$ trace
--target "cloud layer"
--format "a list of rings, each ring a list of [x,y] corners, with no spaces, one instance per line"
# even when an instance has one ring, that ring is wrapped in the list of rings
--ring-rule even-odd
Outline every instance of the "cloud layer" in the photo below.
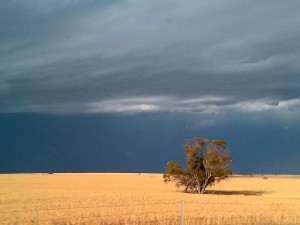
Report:
[[[182,1],[139,1],[135,0],[123,1],[77,1],[5,1],[0,9],[0,112],[84,113],[131,113],[169,111],[211,113],[238,111],[242,112],[275,111],[279,113],[300,111],[300,63],[300,32],[297,28],[300,23],[299,9],[300,5],[298,1],[285,2],[279,1],[266,2],[258,1],[192,1],[188,4]]]

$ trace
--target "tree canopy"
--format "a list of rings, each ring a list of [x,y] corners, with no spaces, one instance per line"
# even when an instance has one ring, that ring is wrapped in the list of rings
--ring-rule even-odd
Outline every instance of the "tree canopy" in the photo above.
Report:
[[[226,140],[211,140],[205,139],[201,137],[197,137],[192,140],[186,140],[185,145],[186,161],[187,165],[185,169],[182,168],[180,164],[175,161],[169,161],[165,169],[165,174],[163,175],[165,183],[172,181],[176,182],[176,186],[178,187],[185,186],[184,192],[194,192],[198,193],[203,194],[208,186],[214,183],[222,180],[227,178],[233,173],[229,167],[232,161],[232,157],[229,155],[229,151],[226,147]]]

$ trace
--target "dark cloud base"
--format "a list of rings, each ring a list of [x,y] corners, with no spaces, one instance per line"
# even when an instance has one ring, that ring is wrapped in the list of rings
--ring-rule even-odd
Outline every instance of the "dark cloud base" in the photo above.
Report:
[[[167,161],[176,160],[184,164],[185,158],[183,150],[184,139],[196,136],[201,136],[213,139],[224,139],[228,141],[228,146],[231,150],[234,160],[232,167],[235,172],[248,173],[273,173],[300,174],[300,164],[296,162],[300,155],[296,148],[300,144],[300,140],[295,136],[299,128],[289,128],[294,130],[287,133],[287,128],[283,129],[280,124],[267,122],[260,118],[255,122],[233,115],[221,121],[215,116],[209,116],[217,122],[197,125],[198,118],[194,115],[189,116],[176,113],[162,113],[142,114],[133,116],[105,115],[75,115],[71,116],[16,113],[18,114],[0,114],[0,133],[1,137],[0,144],[0,173],[47,172],[163,172]]]
[[[299,1],[190,1],[188,5],[183,1],[155,1],[87,0],[67,1],[56,0],[28,1],[1,1],[0,16],[0,173],[15,172],[163,172],[166,162],[173,159],[184,163],[183,145],[185,139],[200,135],[212,139],[226,139],[234,157],[233,171],[247,173],[281,173],[300,174],[299,151],[300,80],[299,76],[300,32]]]
[[[209,97],[224,98],[224,101],[212,102],[217,107],[255,103],[263,101],[276,105],[282,101],[299,100],[299,28],[299,2],[274,1],[270,2],[254,1],[235,2],[229,0],[225,2],[199,1],[192,1],[188,4],[182,1],[124,1],[116,0],[88,1],[80,0],[74,1],[46,0],[44,1],[2,1],[0,9],[0,112],[76,113],[105,112],[120,112],[120,107],[107,109],[107,102],[122,100],[131,99],[139,97],[148,98],[161,98],[157,111],[167,111],[160,106],[170,104],[170,98],[175,101],[202,99]],[[182,108],[177,105],[170,105],[171,110],[200,111],[195,103]],[[140,109],[146,103],[141,102],[136,106],[125,107],[131,112],[136,108]],[[208,100],[203,108],[209,107],[210,103]],[[97,107],[89,109],[96,103]]]

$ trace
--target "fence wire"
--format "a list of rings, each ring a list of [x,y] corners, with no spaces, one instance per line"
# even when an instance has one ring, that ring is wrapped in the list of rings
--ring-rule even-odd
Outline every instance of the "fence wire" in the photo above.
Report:
[[[245,203],[201,203],[191,202],[170,202],[146,203],[111,205],[86,206],[51,208],[41,208],[24,210],[0,211],[0,224],[6,225],[11,224],[50,224],[63,225],[88,224],[111,225],[115,224],[120,225],[130,225],[128,224],[138,225],[143,224],[156,225],[194,225],[198,224],[203,225],[227,225],[231,224],[248,225],[276,225],[278,224],[283,225],[290,224],[288,225],[300,224],[300,204],[286,204],[276,205]],[[221,211],[220,215],[213,212],[212,210]],[[239,215],[243,206],[246,211]],[[230,205],[233,205],[237,208],[227,207]],[[262,211],[260,207],[265,208]],[[264,213],[270,213],[267,215]]]

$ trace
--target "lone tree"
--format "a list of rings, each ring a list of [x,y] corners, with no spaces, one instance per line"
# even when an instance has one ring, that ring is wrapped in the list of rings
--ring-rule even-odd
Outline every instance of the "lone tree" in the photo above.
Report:
[[[163,175],[165,183],[172,181],[176,182],[176,187],[185,186],[184,192],[195,192],[200,194],[204,193],[207,186],[220,181],[227,178],[232,172],[229,167],[229,166],[233,158],[229,155],[229,151],[226,147],[226,141],[222,140],[210,140],[199,137],[197,137],[192,140],[187,140],[185,144],[185,151],[187,159],[187,165],[186,169],[182,169],[182,167],[175,161],[169,161],[165,169],[166,173]]]

